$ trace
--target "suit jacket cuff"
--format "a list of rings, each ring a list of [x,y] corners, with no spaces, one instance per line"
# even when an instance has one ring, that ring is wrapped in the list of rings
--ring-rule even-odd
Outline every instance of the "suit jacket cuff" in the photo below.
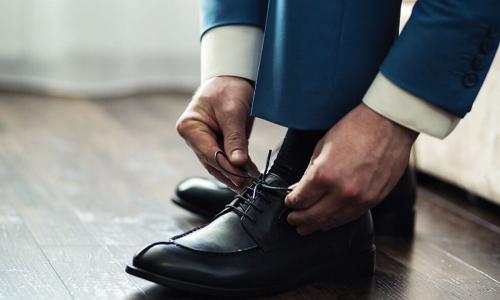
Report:
[[[460,119],[457,117],[445,111],[406,91],[387,79],[382,73],[379,73],[364,97],[363,102],[369,107],[378,113],[391,120],[399,124],[418,132],[424,133],[441,139],[447,136],[457,125]]]
[[[202,82],[210,78],[218,76],[236,76],[248,79],[254,81],[256,80],[262,45],[263,33],[262,29],[256,26],[240,25],[229,25],[212,28],[203,35],[201,42],[201,78]]]

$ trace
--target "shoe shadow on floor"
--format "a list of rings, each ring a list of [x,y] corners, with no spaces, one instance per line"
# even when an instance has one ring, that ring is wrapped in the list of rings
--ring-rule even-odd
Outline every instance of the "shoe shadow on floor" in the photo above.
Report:
[[[341,299],[355,297],[355,299],[373,299],[372,295],[380,294],[374,292],[376,288],[376,282],[373,277],[366,277],[364,278],[352,279],[344,281],[325,279],[303,286],[297,289],[282,293],[264,297],[252,298],[250,299],[313,299],[317,300],[330,299]],[[199,299],[221,299],[219,298],[188,294],[171,289],[158,285],[152,285],[143,289],[143,293],[138,293],[132,294],[127,297],[128,300],[144,299],[144,294],[146,295],[147,299],[156,300],[175,300],[180,299],[184,300]],[[242,299],[240,298],[223,298],[226,299]]]

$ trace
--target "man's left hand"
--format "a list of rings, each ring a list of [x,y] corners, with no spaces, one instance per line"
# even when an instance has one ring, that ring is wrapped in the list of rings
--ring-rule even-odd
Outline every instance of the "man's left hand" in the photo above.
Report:
[[[294,226],[300,235],[307,235],[318,230],[328,230],[355,220],[368,210],[383,200],[396,184],[407,166],[412,145],[419,134],[386,118],[372,110],[364,104],[360,104],[333,127],[327,133],[319,142],[316,147],[308,168],[301,180],[293,186],[293,191],[288,194],[284,203],[295,210],[288,215],[288,223]]]

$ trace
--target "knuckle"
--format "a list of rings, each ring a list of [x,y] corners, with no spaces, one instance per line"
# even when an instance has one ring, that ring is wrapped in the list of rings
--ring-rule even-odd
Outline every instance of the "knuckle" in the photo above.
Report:
[[[224,136],[225,141],[232,144],[236,143],[241,144],[239,143],[244,143],[243,133],[237,131],[234,131],[230,132],[225,135]]]
[[[312,172],[312,176],[315,183],[321,186],[325,186],[330,185],[334,182],[335,179],[333,174],[327,170],[323,168],[317,168],[313,171]]]
[[[176,131],[182,136],[185,134],[189,126],[189,121],[188,119],[184,117],[180,117],[177,121],[175,125]]]
[[[346,198],[356,198],[361,195],[360,194],[360,189],[356,182],[349,180],[350,181],[345,181],[338,186],[341,196],[345,197]]]
[[[227,101],[226,103],[225,101],[221,108],[221,111],[227,114],[231,114],[238,110],[238,105],[233,101]]]

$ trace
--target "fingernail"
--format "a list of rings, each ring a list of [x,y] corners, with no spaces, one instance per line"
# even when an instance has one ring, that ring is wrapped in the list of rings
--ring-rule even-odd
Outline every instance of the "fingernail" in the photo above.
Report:
[[[231,154],[232,161],[233,160],[240,160],[244,159],[244,154],[242,150],[234,150]]]

